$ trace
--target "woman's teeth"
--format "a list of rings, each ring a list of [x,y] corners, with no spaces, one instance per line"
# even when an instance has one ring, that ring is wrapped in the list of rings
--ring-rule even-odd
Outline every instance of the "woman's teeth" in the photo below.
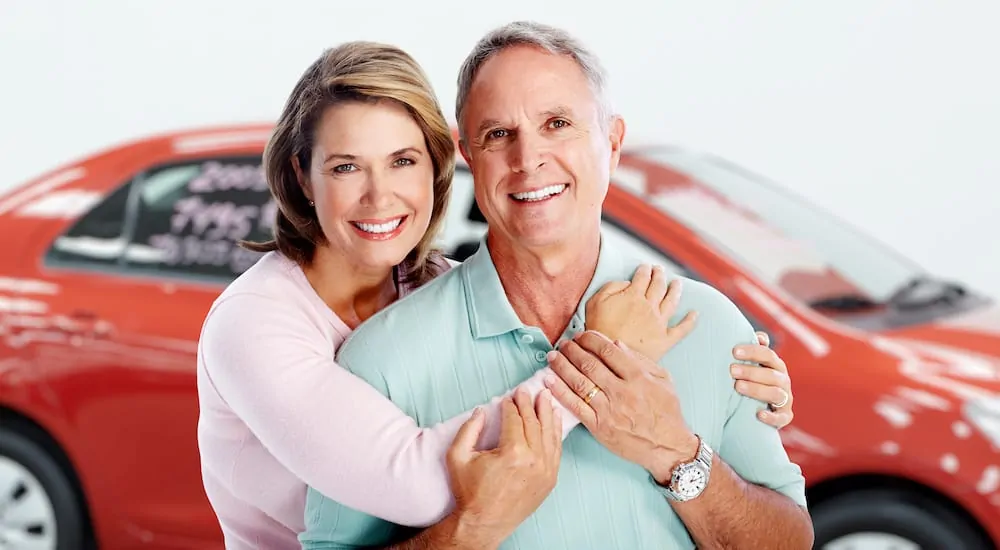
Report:
[[[404,218],[398,218],[389,222],[378,224],[363,223],[357,222],[352,222],[354,225],[363,231],[370,233],[377,234],[387,233],[393,231],[399,226],[403,219]]]

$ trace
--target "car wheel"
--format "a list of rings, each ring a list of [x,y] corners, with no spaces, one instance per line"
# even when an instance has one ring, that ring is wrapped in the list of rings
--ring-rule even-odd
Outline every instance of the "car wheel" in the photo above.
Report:
[[[923,496],[896,490],[866,490],[837,496],[816,505],[811,511],[815,533],[815,549],[822,550],[917,550],[923,548],[939,548],[971,550],[989,550],[992,546],[987,545],[967,521],[943,506]]]
[[[76,550],[84,547],[84,524],[81,506],[72,485],[65,472],[42,446],[20,433],[0,427],[0,549]]]

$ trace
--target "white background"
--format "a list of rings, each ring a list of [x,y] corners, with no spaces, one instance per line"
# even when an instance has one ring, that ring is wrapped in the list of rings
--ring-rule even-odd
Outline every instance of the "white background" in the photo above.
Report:
[[[565,27],[578,35],[601,56],[611,73],[618,109],[627,117],[630,141],[675,143],[715,153],[764,175],[831,211],[932,270],[1000,297],[1000,44],[1000,4],[991,0],[970,1],[710,2],[593,2],[506,0],[502,2],[332,1],[187,0],[155,1],[2,0],[0,8],[0,192],[59,164],[110,145],[159,131],[214,124],[274,120],[296,79],[324,48],[352,38],[392,42],[409,50],[429,72],[447,113],[453,113],[456,69],[477,38],[489,28],[512,19],[531,18]]]

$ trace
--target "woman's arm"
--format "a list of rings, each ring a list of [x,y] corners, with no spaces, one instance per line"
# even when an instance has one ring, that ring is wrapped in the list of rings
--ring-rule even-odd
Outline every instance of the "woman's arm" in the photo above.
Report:
[[[471,415],[471,411],[429,428],[422,428],[381,393],[334,362],[334,350],[325,335],[312,324],[307,316],[270,297],[244,294],[228,298],[216,306],[206,320],[199,345],[200,362],[210,385],[275,458],[296,476],[330,498],[346,506],[406,526],[427,526],[440,520],[452,509],[453,500],[444,459],[457,431]],[[499,421],[500,395],[484,406],[488,421],[481,447],[495,448]],[[543,369],[521,384],[534,397],[544,388],[543,377],[552,371]],[[563,411],[563,438],[579,421],[567,411]],[[249,484],[267,483],[267,480],[245,480]]]

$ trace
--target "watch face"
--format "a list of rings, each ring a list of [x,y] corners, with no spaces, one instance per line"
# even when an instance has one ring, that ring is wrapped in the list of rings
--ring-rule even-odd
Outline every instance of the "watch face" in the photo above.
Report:
[[[676,492],[686,498],[692,498],[700,494],[706,486],[706,477],[705,473],[701,468],[694,466],[685,469],[678,477],[676,485]]]

